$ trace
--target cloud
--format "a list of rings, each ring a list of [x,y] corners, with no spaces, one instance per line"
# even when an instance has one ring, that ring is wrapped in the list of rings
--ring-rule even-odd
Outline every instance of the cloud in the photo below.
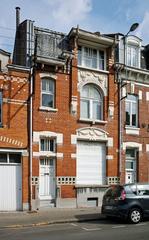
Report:
[[[148,33],[149,19],[149,11],[146,11],[144,15],[143,19],[139,26],[137,32],[136,30],[136,35],[142,39],[144,40],[142,41],[146,44],[149,44],[149,37]]]
[[[51,7],[51,12],[53,19],[54,20],[61,25],[61,24],[65,25],[66,24],[70,26],[71,26],[75,23],[78,22],[78,23],[85,19],[91,11],[92,9],[92,0],[64,0],[57,0],[53,1],[49,0],[46,0],[47,4],[49,4]]]

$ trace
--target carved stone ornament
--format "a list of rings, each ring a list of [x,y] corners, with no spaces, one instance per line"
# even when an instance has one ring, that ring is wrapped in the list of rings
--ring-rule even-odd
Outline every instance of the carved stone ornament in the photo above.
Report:
[[[86,84],[91,83],[95,84],[101,88],[104,94],[104,96],[107,96],[107,81],[108,79],[107,74],[97,73],[96,73],[92,71],[90,71],[78,70],[78,91],[81,91],[83,86]]]
[[[77,138],[80,139],[96,140],[100,140],[98,141],[102,140],[107,141],[107,137],[108,133],[101,129],[96,128],[92,127],[85,127],[87,128],[82,128],[77,130]]]

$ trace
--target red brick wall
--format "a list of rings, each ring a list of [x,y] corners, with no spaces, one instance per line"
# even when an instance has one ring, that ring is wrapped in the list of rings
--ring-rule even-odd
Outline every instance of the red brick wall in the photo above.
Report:
[[[107,155],[113,155],[113,160],[107,160],[107,176],[118,176],[118,155],[117,151],[118,147],[118,113],[117,90],[117,86],[114,82],[114,76],[112,68],[113,63],[110,59],[110,64],[109,70],[110,72],[108,80],[108,96],[104,98],[104,120],[108,122],[104,124],[93,124],[85,122],[79,122],[80,113],[80,108],[79,104],[80,100],[79,92],[77,91],[78,73],[77,64],[77,60],[75,57],[72,63],[72,69],[70,74],[66,74],[58,72],[56,73],[57,77],[55,81],[56,91],[56,108],[59,110],[56,112],[50,112],[39,110],[41,97],[41,82],[40,75],[41,71],[36,70],[35,77],[35,91],[33,107],[34,108],[33,117],[33,131],[50,131],[63,134],[63,144],[57,146],[57,152],[63,153],[63,159],[56,159],[56,176],[76,176],[76,159],[72,159],[71,156],[72,153],[76,153],[76,147],[73,145],[71,145],[71,134],[76,134],[76,130],[83,127],[88,127],[93,126],[104,130],[108,133],[108,137],[114,138],[113,139],[114,146],[110,148],[107,148]],[[74,186],[61,185],[61,197],[66,198],[75,196]],[[77,116],[70,115],[70,105],[72,96],[77,96],[78,107]],[[113,119],[108,119],[108,108],[111,101],[114,103],[114,115]],[[39,164],[37,158],[33,160],[33,172],[36,176],[38,173]],[[37,143],[33,145],[33,151],[38,153],[39,147]],[[46,118],[48,118],[50,122],[46,122]],[[49,73],[48,72],[47,68],[45,72]]]
[[[30,74],[23,72],[14,70],[4,74],[0,72],[0,89],[3,94],[3,101],[2,114],[3,118],[2,122],[2,126],[0,129],[0,149],[2,148],[9,152],[9,149],[14,150],[12,149],[19,150],[28,150],[28,121],[27,112],[28,108],[27,106],[27,102],[29,95],[29,83],[28,79]],[[29,160],[27,156],[22,156],[22,191],[23,203],[29,202],[29,192],[28,188],[29,184]]]
[[[143,99],[139,100],[139,107],[138,111],[139,115],[138,117],[139,121],[139,125],[138,127],[140,128],[139,135],[133,136],[135,135],[126,134],[125,127],[125,103],[123,102],[123,128],[123,141],[126,142],[135,142],[141,144],[142,144],[142,151],[139,151],[138,156],[138,162],[137,166],[138,170],[138,176],[137,181],[142,182],[147,182],[149,179],[149,153],[147,152],[146,151],[146,144],[149,144],[149,132],[148,128],[149,122],[148,116],[149,108],[149,101],[146,100],[146,92],[149,92],[149,88],[144,86],[136,85],[135,83],[135,87],[134,94],[139,95],[139,90],[142,91],[142,98]],[[123,151],[122,160],[122,170],[121,179],[124,184],[125,180],[125,151]],[[127,92],[130,93],[130,86],[128,83],[127,88]]]

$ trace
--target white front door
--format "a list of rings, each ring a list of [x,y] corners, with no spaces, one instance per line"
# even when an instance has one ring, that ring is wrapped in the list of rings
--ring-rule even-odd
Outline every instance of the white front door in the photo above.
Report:
[[[77,144],[77,184],[86,184],[84,185],[91,184],[105,184],[106,182],[106,147],[105,143],[96,142],[86,141],[78,141]]]
[[[136,173],[134,171],[130,172],[131,171],[126,171],[126,183],[134,183],[136,180]]]
[[[125,171],[126,169],[125,178],[125,183],[133,183],[137,181],[137,165],[136,167],[137,163],[137,150],[132,148],[127,148],[126,151],[126,158]]]
[[[39,191],[39,195],[41,200],[48,199],[50,200],[55,198],[55,165],[55,160],[53,159],[48,158],[44,158],[40,160],[40,176]]]

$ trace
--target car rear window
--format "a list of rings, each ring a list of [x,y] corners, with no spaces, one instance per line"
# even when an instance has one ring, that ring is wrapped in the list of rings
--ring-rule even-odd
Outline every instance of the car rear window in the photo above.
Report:
[[[124,187],[127,194],[132,194],[132,193],[136,195],[137,193],[136,185],[127,185]]]
[[[120,186],[113,186],[108,189],[105,194],[105,197],[116,198],[116,197],[120,197],[121,195],[121,193],[124,188],[123,187],[119,185]]]

